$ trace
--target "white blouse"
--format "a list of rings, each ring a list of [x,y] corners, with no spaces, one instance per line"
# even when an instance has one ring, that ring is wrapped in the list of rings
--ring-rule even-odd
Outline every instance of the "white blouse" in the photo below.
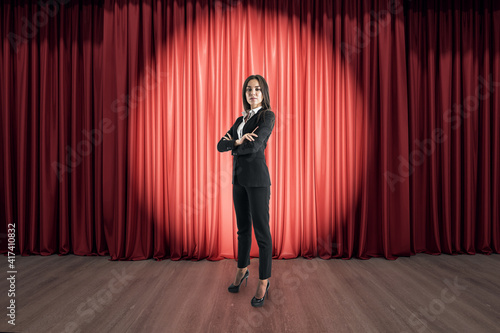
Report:
[[[242,123],[241,123],[237,129],[238,139],[242,139],[241,138],[243,135],[243,128],[250,118],[258,112],[262,107],[263,106],[259,106],[259,107],[250,110],[249,113],[250,114],[247,120],[245,122],[245,117],[247,116],[248,112],[246,111],[242,111],[243,119]]]

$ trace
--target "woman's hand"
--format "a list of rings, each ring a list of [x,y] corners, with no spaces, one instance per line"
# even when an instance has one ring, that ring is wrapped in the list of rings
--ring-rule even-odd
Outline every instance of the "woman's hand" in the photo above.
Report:
[[[254,133],[258,126],[250,133],[247,133],[243,135],[241,139],[236,140],[235,145],[236,146],[242,145],[245,140],[245,139],[249,141],[255,141],[254,137],[258,137],[258,135]]]
[[[223,140],[231,140],[232,138],[230,134],[231,133],[227,133],[227,135],[223,137]]]

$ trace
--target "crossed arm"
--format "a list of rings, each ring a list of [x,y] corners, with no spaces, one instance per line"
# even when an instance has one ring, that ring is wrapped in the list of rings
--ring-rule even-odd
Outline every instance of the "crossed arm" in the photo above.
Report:
[[[265,115],[265,119],[259,121],[258,126],[250,133],[245,133],[242,138],[237,140],[232,137],[231,133],[235,133],[234,128],[235,124],[219,142],[217,146],[219,152],[222,152],[232,150],[234,155],[242,155],[251,154],[257,152],[268,139],[271,134],[274,127],[275,119],[275,114],[271,111],[267,111]]]

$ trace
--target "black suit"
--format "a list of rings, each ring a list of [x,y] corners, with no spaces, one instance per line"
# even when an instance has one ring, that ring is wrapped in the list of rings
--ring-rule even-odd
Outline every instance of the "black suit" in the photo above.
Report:
[[[264,112],[262,108],[258,113],[252,116],[243,127],[243,134],[252,132],[258,126],[254,133],[258,135],[254,141],[245,140],[242,145],[235,147],[235,142],[238,137],[237,129],[244,119],[241,115],[226,134],[231,134],[232,140],[221,139],[217,146],[218,152],[232,151],[233,159],[233,201],[237,218],[238,234],[238,268],[244,268],[250,264],[250,255],[252,222],[259,249],[259,279],[268,279],[271,275],[272,253],[272,240],[269,227],[270,178],[264,152],[275,123],[275,114],[271,111]]]
[[[243,116],[239,117],[231,128],[226,134],[230,134],[233,140],[225,140],[222,137],[217,146],[218,152],[232,151],[233,159],[233,185],[236,175],[241,185],[251,187],[262,187],[271,185],[268,168],[266,164],[264,151],[274,126],[275,120],[275,114],[271,111],[266,111],[264,117],[257,121],[259,114],[263,112],[262,108],[259,112],[250,118],[243,128],[243,134],[252,132],[258,126],[260,127],[254,132],[259,136],[253,141],[245,140],[243,144],[237,147],[233,146],[238,137],[237,133],[237,129],[243,120]]]

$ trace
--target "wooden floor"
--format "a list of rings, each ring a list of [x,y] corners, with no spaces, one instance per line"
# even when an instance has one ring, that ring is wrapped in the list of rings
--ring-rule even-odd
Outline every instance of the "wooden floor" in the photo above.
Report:
[[[16,326],[7,324],[7,279],[1,278],[0,285],[1,331],[22,332],[396,332],[500,332],[500,255],[443,255],[435,256],[419,254],[393,261],[377,258],[366,260],[332,260],[312,259],[274,260],[269,295],[263,308],[251,308],[250,301],[256,289],[258,276],[258,259],[251,259],[249,283],[236,294],[228,293],[227,288],[234,277],[236,265],[235,260],[209,261],[108,261],[109,257],[53,256],[16,257]],[[5,263],[4,276],[7,270],[7,257],[2,258]]]

